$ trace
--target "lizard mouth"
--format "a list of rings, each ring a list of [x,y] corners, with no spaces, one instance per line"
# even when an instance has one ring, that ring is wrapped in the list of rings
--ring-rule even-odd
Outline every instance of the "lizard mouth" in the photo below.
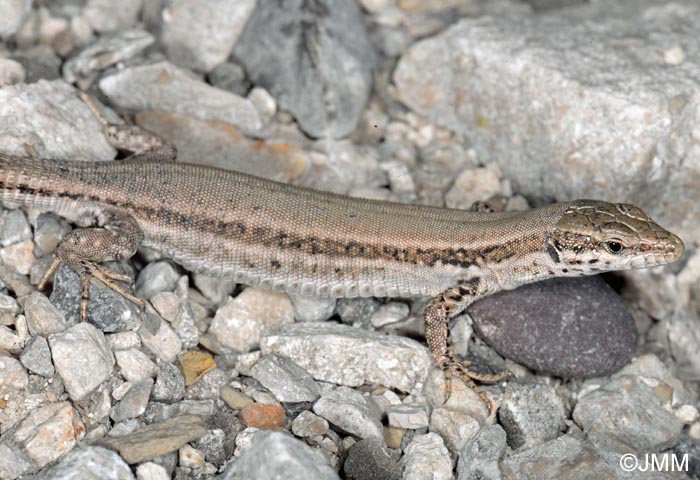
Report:
[[[676,235],[666,231],[665,239],[657,239],[652,242],[645,242],[640,245],[640,253],[629,259],[628,268],[641,268],[650,266],[663,265],[674,262],[680,258],[685,252],[685,247],[683,241]]]

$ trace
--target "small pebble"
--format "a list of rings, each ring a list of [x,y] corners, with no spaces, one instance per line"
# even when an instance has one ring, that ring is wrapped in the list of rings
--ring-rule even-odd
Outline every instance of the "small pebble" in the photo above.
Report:
[[[279,429],[284,425],[285,417],[285,413],[283,409],[275,405],[268,405],[255,403],[247,405],[241,409],[240,414],[241,421],[247,426],[265,430]]]

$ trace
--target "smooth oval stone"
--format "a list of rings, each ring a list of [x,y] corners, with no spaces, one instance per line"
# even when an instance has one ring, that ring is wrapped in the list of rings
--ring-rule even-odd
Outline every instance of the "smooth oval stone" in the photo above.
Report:
[[[478,301],[468,308],[468,313],[472,316],[477,334],[500,354],[535,371],[562,377],[593,377],[606,375],[618,370],[627,363],[636,351],[638,334],[631,314],[618,294],[599,276],[580,278],[559,278],[527,285],[511,291],[504,291]]]

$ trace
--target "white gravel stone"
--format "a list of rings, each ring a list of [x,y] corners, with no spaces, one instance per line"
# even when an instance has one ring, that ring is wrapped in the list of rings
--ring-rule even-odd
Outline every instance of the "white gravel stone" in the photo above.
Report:
[[[62,312],[55,307],[53,305],[45,295],[39,292],[36,292],[31,294],[24,304],[24,310],[27,320],[27,324],[30,333],[34,336],[39,335],[46,336],[54,333],[61,332],[71,325],[66,319]]]
[[[136,383],[144,379],[149,378],[154,376],[157,370],[157,366],[153,363],[147,355],[140,350],[132,348],[127,350],[118,350],[114,352],[115,359],[122,375],[127,380],[133,383]]]
[[[89,323],[80,323],[61,332],[51,334],[48,338],[56,370],[63,379],[70,398],[75,401],[81,400],[110,376],[115,363],[114,357],[102,333]]]
[[[329,425],[327,420],[307,410],[305,410],[296,417],[292,423],[291,429],[294,434],[300,437],[308,437],[320,435],[325,435],[328,431]]]
[[[0,312],[9,313],[15,315],[19,313],[19,306],[16,300],[12,297],[6,294],[0,293]]]
[[[318,380],[349,386],[357,386],[367,383],[375,383],[408,392],[419,393],[422,389],[432,364],[431,355],[425,346],[408,338],[378,333],[336,324],[314,324],[302,323],[286,326],[261,340],[260,347],[263,354],[277,353],[291,359]]]
[[[392,302],[382,305],[373,313],[370,319],[370,323],[376,328],[380,328],[384,326],[400,322],[408,318],[410,311],[408,304],[399,302]]]
[[[331,298],[320,298],[311,296],[307,296],[295,294],[288,294],[294,310],[294,318],[301,322],[313,322],[326,321],[334,314],[336,306],[337,299]]]
[[[24,389],[28,384],[28,376],[26,371],[19,361],[12,357],[4,355],[0,355],[0,398],[13,393],[18,390]]]
[[[7,353],[14,355],[18,355],[21,353],[24,346],[24,339],[14,331],[5,326],[0,325],[0,354]]]
[[[320,394],[319,387],[311,376],[302,368],[288,358],[273,353],[262,357],[251,369],[250,375],[257,380],[275,395],[276,399],[281,402],[311,402],[316,400]]]
[[[0,38],[5,38],[14,34],[18,31],[30,14],[33,2],[30,0],[6,0],[3,4],[3,14],[0,18]]]
[[[20,360],[25,367],[34,373],[44,376],[46,378],[53,378],[55,371],[51,358],[51,353],[46,339],[41,336],[35,336],[28,342],[26,347],[20,356]]]
[[[479,422],[472,417],[462,412],[445,408],[437,408],[431,412],[429,430],[441,435],[451,452],[455,453],[459,452],[464,445],[466,441],[480,429]]]
[[[173,361],[182,348],[182,343],[179,337],[168,323],[153,315],[148,315],[141,326],[138,331],[142,344],[155,356],[161,360],[168,362]]]
[[[57,402],[40,407],[30,413],[17,427],[10,436],[11,441],[22,448],[26,456],[32,460],[39,468],[47,464],[56,460],[74,448],[79,440],[85,435],[86,427],[82,422],[78,413],[69,402]]]
[[[171,476],[164,467],[158,464],[151,462],[146,462],[139,465],[136,470],[136,476],[137,480],[170,480]]]
[[[429,433],[424,435],[418,435],[413,438],[406,448],[404,456],[401,460],[401,465],[403,473],[402,480],[451,480],[455,477],[452,472],[452,460],[442,438],[437,433]]]
[[[249,16],[256,4],[256,0],[212,0],[203,3],[197,0],[176,0],[169,3],[163,14],[163,26],[161,34],[161,40],[168,56],[176,64],[196,70],[208,72],[228,58]]]
[[[417,429],[427,427],[429,424],[429,419],[426,411],[423,406],[414,404],[403,404],[389,407],[388,412],[388,417],[389,425],[396,427],[407,429]]]
[[[676,409],[675,413],[679,420],[685,424],[691,424],[697,420],[700,416],[700,413],[697,408],[693,405],[686,404],[682,405]]]
[[[322,396],[314,405],[313,412],[324,418],[340,429],[363,439],[368,438],[374,438],[381,439],[383,434],[383,428],[380,421],[379,409],[367,398],[352,389],[345,387],[340,387],[335,390]]]
[[[216,337],[221,346],[240,352],[247,352],[257,348],[263,336],[275,329],[294,322],[292,305],[287,294],[257,288],[247,288],[235,298],[232,298],[217,312],[208,331]]]

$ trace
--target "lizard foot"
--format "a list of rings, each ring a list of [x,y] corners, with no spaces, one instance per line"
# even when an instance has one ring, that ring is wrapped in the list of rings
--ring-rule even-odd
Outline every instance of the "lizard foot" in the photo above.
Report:
[[[444,373],[446,380],[446,394],[448,398],[451,393],[451,379],[454,377],[458,378],[468,386],[471,390],[475,392],[486,405],[489,411],[488,418],[494,417],[497,409],[495,402],[475,383],[475,380],[484,383],[496,383],[510,376],[510,372],[505,370],[495,374],[486,374],[473,371],[468,368],[470,362],[460,362],[446,355],[436,360],[438,366]]]
[[[89,301],[89,288],[92,278],[98,279],[106,286],[128,300],[142,308],[145,306],[145,302],[141,299],[130,293],[126,289],[115,282],[132,282],[132,278],[127,275],[115,272],[100,265],[93,262],[83,260],[79,260],[75,266],[72,262],[67,262],[71,268],[79,274],[82,284],[82,290],[80,306],[80,315],[81,321],[87,321],[87,309]],[[59,266],[64,260],[56,256],[47,270],[38,286],[38,290],[44,290]]]

